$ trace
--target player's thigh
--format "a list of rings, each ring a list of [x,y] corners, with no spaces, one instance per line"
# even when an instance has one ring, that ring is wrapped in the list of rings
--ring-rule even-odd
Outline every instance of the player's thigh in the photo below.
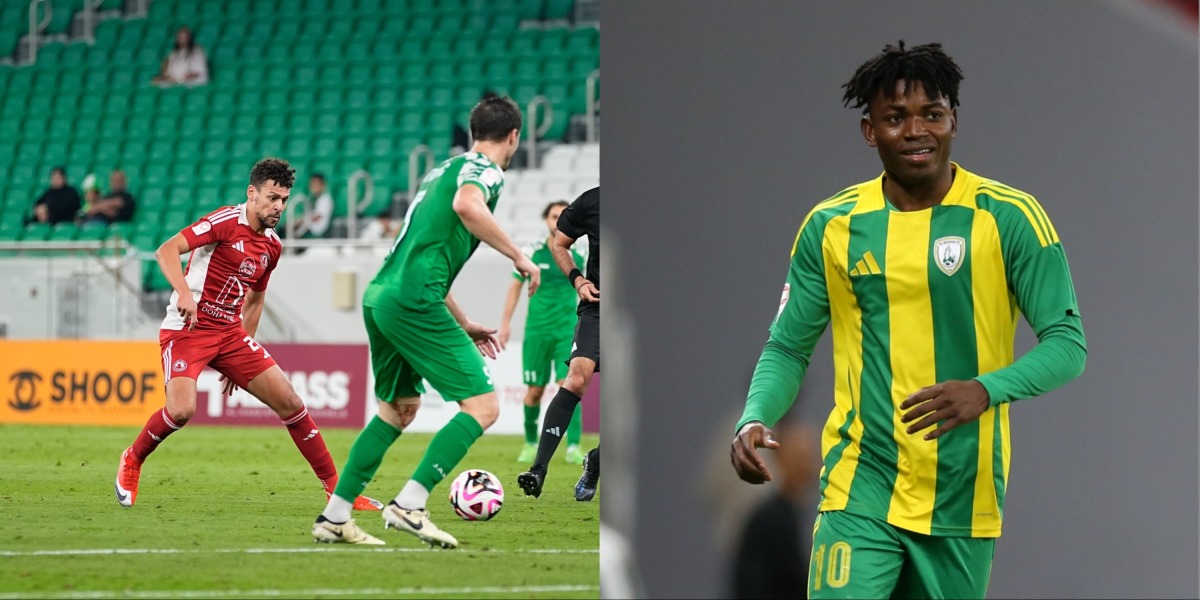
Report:
[[[456,402],[494,392],[492,377],[477,346],[457,323],[443,303],[425,311],[382,311],[375,309],[377,323],[402,358],[440,393],[445,400]],[[381,313],[386,315],[386,323],[379,317]]]
[[[909,532],[902,532],[908,558],[901,572],[894,598],[955,598],[968,599],[985,597],[989,581],[994,554],[995,538],[938,537]]]
[[[295,392],[291,382],[277,364],[273,364],[263,372],[253,377],[244,389],[254,396],[282,417],[286,417],[303,408],[303,402]]]
[[[232,381],[240,388],[248,390],[252,380],[276,365],[268,350],[256,341],[241,327],[231,328],[222,334],[219,352],[211,362],[211,367]],[[270,405],[263,397],[258,396],[260,400]],[[290,393],[290,382],[287,387]]]
[[[527,334],[522,345],[522,358],[523,384],[530,386],[544,386],[549,382],[550,374],[550,369],[555,340],[545,334]]]
[[[384,403],[400,399],[420,398],[424,391],[421,374],[403,357],[391,338],[400,334],[389,330],[396,322],[385,314],[380,314],[373,308],[364,306],[364,324],[367,331],[371,364],[375,382],[375,396]]]
[[[889,598],[895,588],[905,557],[898,531],[884,521],[838,511],[820,513],[814,526],[813,543],[809,568],[808,597],[815,599],[848,598]]]
[[[600,315],[598,306],[594,307],[588,306],[579,312],[579,319],[576,326],[570,358],[584,357],[589,359],[595,363],[594,371],[600,371],[600,336],[599,325]]]

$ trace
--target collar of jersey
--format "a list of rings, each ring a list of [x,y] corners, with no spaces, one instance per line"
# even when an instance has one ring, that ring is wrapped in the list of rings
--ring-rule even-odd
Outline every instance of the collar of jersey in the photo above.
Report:
[[[881,173],[877,178],[866,183],[860,189],[860,199],[852,213],[862,213],[880,210],[888,210],[899,212],[885,197],[883,193],[883,179],[887,173]],[[939,205],[970,205],[968,192],[969,188],[968,179],[974,179],[974,175],[953,161],[950,163],[955,170],[954,182]],[[923,211],[911,211],[919,213]]]

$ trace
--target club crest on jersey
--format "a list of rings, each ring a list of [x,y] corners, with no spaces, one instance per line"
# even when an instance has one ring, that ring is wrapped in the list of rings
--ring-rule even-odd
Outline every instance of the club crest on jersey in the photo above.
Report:
[[[186,360],[180,359],[173,362],[172,367],[172,371],[179,373],[185,371],[188,367]]]
[[[260,263],[263,269],[268,268],[269,264],[269,254],[263,253],[260,258]]]
[[[939,269],[947,275],[953,275],[964,262],[966,249],[964,238],[956,236],[948,236],[936,240],[934,244],[934,259]]]
[[[256,261],[251,258],[244,259],[239,268],[240,274],[247,278],[254,276],[257,268]]]

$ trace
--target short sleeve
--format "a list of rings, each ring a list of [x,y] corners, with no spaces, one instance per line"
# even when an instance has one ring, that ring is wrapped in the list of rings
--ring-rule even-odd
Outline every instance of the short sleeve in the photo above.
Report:
[[[188,240],[189,250],[223,241],[230,235],[237,223],[237,218],[218,219],[215,223],[213,217],[217,213],[213,213],[202,218],[179,232]]]
[[[467,185],[475,185],[483,191],[486,201],[490,203],[498,196],[503,185],[503,175],[497,166],[472,160],[468,160],[459,173],[458,188]]]
[[[560,214],[559,218],[556,225],[558,230],[572,239],[576,240],[586,235],[586,225],[583,221],[582,211],[579,207],[579,202],[576,201],[567,206]]]

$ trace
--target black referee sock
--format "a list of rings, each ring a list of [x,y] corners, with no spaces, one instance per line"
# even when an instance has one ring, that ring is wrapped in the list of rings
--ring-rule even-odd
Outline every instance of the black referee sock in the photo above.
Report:
[[[537,453],[534,463],[535,466],[539,466],[544,473],[565,432],[581,398],[564,387],[560,387],[548,408],[542,426]]]

